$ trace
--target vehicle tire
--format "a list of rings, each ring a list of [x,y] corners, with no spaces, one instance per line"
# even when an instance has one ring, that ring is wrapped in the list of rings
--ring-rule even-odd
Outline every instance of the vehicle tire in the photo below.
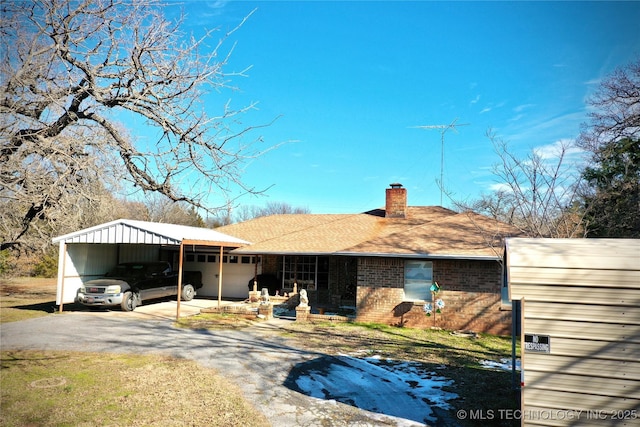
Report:
[[[123,311],[129,312],[134,310],[137,304],[137,299],[133,294],[131,291],[128,291],[124,293],[122,302],[121,303],[121,307]]]
[[[194,298],[195,294],[195,290],[193,286],[189,284],[188,284],[183,287],[181,295],[181,299],[184,301],[190,301]]]

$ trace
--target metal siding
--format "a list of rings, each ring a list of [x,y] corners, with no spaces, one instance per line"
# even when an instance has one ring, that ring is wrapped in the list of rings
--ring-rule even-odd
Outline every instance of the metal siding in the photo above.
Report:
[[[593,304],[630,305],[631,302],[637,305],[639,294],[638,289],[618,288],[614,289],[585,286],[565,286],[562,284],[521,284],[510,280],[511,293],[511,299],[516,300],[524,298],[528,301],[559,303],[571,303],[578,302],[582,304]]]
[[[77,291],[82,284],[87,281],[103,275],[116,264],[116,245],[80,243],[66,245],[67,249],[66,254],[64,276],[60,279],[63,281],[64,293],[62,297],[62,303],[70,303],[74,302]],[[57,294],[56,303],[60,305],[60,291],[58,288]]]
[[[640,399],[640,390],[637,386],[637,381],[633,379],[589,378],[587,382],[584,376],[580,376],[554,372],[528,372],[528,380],[527,385],[535,385],[536,388],[549,390],[562,391],[573,393],[582,393],[588,389],[593,389],[598,390],[598,395],[604,396],[624,398]]]
[[[617,270],[613,278],[610,270],[598,270],[589,268],[575,269],[551,268],[520,266],[512,266],[510,270],[510,281],[520,284],[543,285],[552,285],[562,284],[566,286],[582,286],[602,288],[611,288],[609,287],[636,289],[638,288],[638,274],[637,270]]]
[[[522,413],[522,417],[527,420],[526,425],[531,426],[558,427],[578,427],[623,427],[632,426],[631,422],[625,423],[615,420],[610,417],[603,419],[600,414],[595,413],[591,413],[585,410],[581,411],[558,409],[550,410],[547,408],[530,406]],[[637,421],[633,421],[633,425],[637,425]]]
[[[623,341],[636,343],[640,343],[640,335],[637,327],[628,327],[623,324],[614,324],[587,322],[555,322],[551,319],[529,319],[525,317],[525,332],[569,338],[576,338],[588,340],[616,341],[621,342]]]
[[[179,245],[181,240],[168,237],[155,232],[139,228],[123,223],[112,223],[100,228],[90,229],[82,233],[71,235],[63,241],[67,243],[75,243],[132,244],[153,244],[157,245],[162,244]]]
[[[640,408],[640,399],[605,396],[583,393],[571,393],[563,391],[541,390],[532,390],[530,396],[536,400],[541,408],[580,410],[586,411],[591,410],[605,410],[609,411],[616,410],[630,410]],[[638,420],[635,420],[637,426]]]
[[[640,325],[640,305],[633,305],[620,303],[619,305],[589,304],[579,304],[548,302],[539,302],[527,301],[527,319],[551,319],[560,322],[560,321],[573,322],[575,321],[597,323],[606,323],[630,325]],[[622,300],[618,298],[616,301]]]
[[[523,356],[523,413],[546,412],[559,409],[578,410],[640,410],[640,240],[592,239],[507,239],[507,277],[511,299],[524,299],[523,333],[550,336],[550,354],[526,352]],[[576,420],[538,420],[525,418],[524,425],[566,426],[573,425],[625,425],[621,420],[582,419],[576,424]],[[628,425],[640,425],[640,420],[628,420]]]
[[[160,254],[160,245],[150,245],[138,244],[132,245],[128,244],[126,245],[120,245],[119,258],[118,262],[154,261],[159,260]]]
[[[551,344],[553,354],[557,355],[581,357],[585,354],[589,354],[593,358],[600,359],[636,361],[640,360],[640,342],[634,342],[626,341],[622,342],[618,340],[612,341],[612,337],[608,335],[607,340],[596,340],[590,337],[586,338],[582,338],[573,336],[568,338],[556,335],[554,335]]]
[[[587,353],[580,356],[570,356],[554,355],[553,344],[553,337],[551,340],[551,354],[544,354],[526,353],[524,370],[525,372],[525,392],[535,389],[536,383],[531,383],[526,375],[537,372],[545,372],[550,374],[559,373],[584,376],[585,384],[588,384],[591,378],[625,379],[637,381],[640,381],[640,361],[599,359]],[[590,389],[594,394],[598,394],[599,390],[595,389]],[[611,344],[605,344],[604,349]],[[588,388],[583,391],[587,392]]]
[[[638,239],[507,239],[510,262],[512,266],[517,266],[568,269],[629,270],[640,270],[640,244]]]

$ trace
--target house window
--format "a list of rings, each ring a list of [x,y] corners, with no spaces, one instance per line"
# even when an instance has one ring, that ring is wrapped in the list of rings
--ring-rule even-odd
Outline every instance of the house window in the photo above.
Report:
[[[205,262],[206,256],[203,254],[198,254],[197,257],[197,261],[200,262]]]
[[[284,283],[285,287],[292,287],[295,279],[299,289],[328,289],[329,265],[329,257],[315,256],[285,256],[283,259],[283,268],[282,275],[284,279]]]
[[[417,260],[406,260],[404,268],[404,284],[405,300],[410,301],[430,301],[432,298],[430,288],[433,283],[433,264],[431,261]]]

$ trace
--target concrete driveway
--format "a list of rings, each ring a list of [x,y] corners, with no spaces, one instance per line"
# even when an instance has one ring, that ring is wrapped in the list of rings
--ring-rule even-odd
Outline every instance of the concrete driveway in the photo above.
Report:
[[[0,341],[2,350],[19,349],[30,349],[143,354],[161,354],[198,361],[203,366],[213,368],[239,385],[248,400],[261,410],[274,426],[418,426],[423,424],[410,420],[364,410],[348,404],[306,395],[286,386],[287,377],[299,364],[326,356],[322,353],[304,350],[296,347],[277,332],[288,320],[276,319],[241,330],[203,331],[184,330],[172,326],[175,315],[175,301],[147,307],[149,314],[141,307],[132,313],[114,311],[105,313],[81,311],[52,314],[45,317],[0,325]],[[201,301],[184,305],[185,310],[195,310]]]
[[[175,320],[177,315],[177,300],[155,300],[147,302],[140,306],[137,306],[133,312],[124,312],[118,307],[93,310],[87,307],[75,304],[71,304],[63,306],[63,312],[84,312],[93,314],[95,316],[112,316],[120,317],[124,316],[140,318],[150,320]],[[180,317],[187,317],[199,314],[201,309],[219,306],[217,300],[201,298],[195,298],[190,301],[180,301]],[[233,304],[232,301],[224,300],[220,302],[221,306]]]

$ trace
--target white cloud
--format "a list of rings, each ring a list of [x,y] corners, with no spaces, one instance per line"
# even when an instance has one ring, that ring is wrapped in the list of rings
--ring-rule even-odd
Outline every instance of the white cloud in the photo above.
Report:
[[[584,151],[575,145],[574,139],[561,139],[552,143],[536,147],[532,150],[543,159],[556,159],[564,152],[565,159],[583,155]]]
[[[518,112],[518,113],[535,106],[535,104],[523,104],[516,106],[513,110],[514,112]]]
[[[596,79],[587,80],[589,81],[584,82],[584,84],[590,86],[595,85],[599,85],[602,81],[602,79],[598,78],[594,78]]]
[[[480,111],[480,114],[486,113],[491,111],[494,109],[503,107],[506,103],[506,101],[502,101],[496,104],[490,102],[485,108]]]
[[[512,192],[511,188],[508,184],[504,183],[494,183],[490,185],[489,184],[489,189],[493,192]]]

